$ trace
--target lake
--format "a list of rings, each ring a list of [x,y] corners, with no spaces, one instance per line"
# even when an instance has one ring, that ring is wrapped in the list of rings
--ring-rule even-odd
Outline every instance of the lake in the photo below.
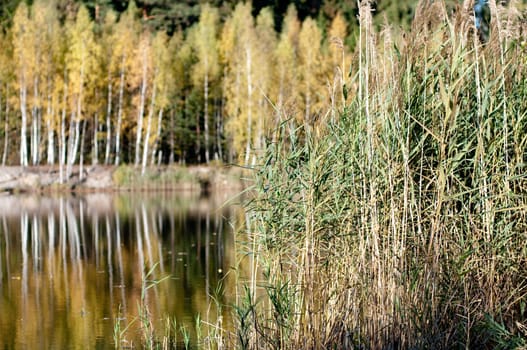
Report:
[[[229,296],[234,288],[227,272],[236,265],[234,249],[236,222],[244,218],[239,205],[225,204],[227,198],[203,198],[196,194],[153,192],[155,193],[95,194],[44,197],[21,195],[0,197],[0,349],[96,349],[115,348],[115,341],[124,347],[140,348],[147,338],[160,340],[168,331],[178,335],[171,335],[172,343],[181,346],[187,337],[191,343],[196,337],[196,319],[198,315],[203,324],[218,325],[227,330],[232,323],[229,309],[225,307],[218,312],[217,303],[228,305],[234,301]]]

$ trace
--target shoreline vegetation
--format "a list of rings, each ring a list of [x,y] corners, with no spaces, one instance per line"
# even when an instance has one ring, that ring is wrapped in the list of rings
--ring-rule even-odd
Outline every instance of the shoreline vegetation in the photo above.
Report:
[[[527,108],[526,24],[516,4],[489,1],[490,37],[483,45],[474,26],[473,2],[467,1],[454,12],[448,12],[443,1],[420,1],[410,31],[398,35],[387,27],[380,31],[373,28],[370,3],[362,0],[359,12],[360,38],[352,61],[350,75],[343,92],[349,99],[329,111],[324,119],[314,123],[296,123],[284,113],[257,171],[254,199],[248,204],[247,243],[241,249],[251,261],[250,279],[240,279],[240,299],[233,311],[237,315],[236,346],[243,349],[527,349]]]
[[[338,38],[335,45],[321,47],[322,34],[312,18],[300,23],[292,11],[278,38],[272,30],[272,19],[268,13],[254,23],[249,4],[239,4],[222,29],[220,59],[226,84],[225,111],[213,124],[209,79],[220,76],[222,70],[196,58],[209,57],[208,45],[186,46],[180,67],[183,72],[201,73],[180,89],[182,96],[204,96],[199,100],[182,99],[178,111],[188,108],[192,112],[181,117],[205,116],[194,125],[198,135],[187,144],[201,148],[194,158],[209,159],[213,143],[227,155],[220,133],[225,129],[232,157],[253,167],[254,180],[243,227],[235,234],[240,262],[225,274],[237,280],[235,305],[210,305],[231,310],[236,322],[234,330],[222,329],[222,319],[204,321],[196,316],[196,344],[185,341],[184,347],[259,349],[525,349],[527,345],[527,61],[526,22],[519,3],[488,1],[490,35],[482,44],[474,23],[474,2],[468,0],[453,9],[443,1],[418,1],[410,30],[405,30],[386,24],[381,30],[372,23],[373,2],[361,0],[358,11],[359,27],[352,53]],[[144,59],[133,80],[132,96],[122,108],[134,112],[138,119],[128,119],[127,140],[137,141],[125,154],[137,167],[118,167],[111,177],[126,188],[138,183],[148,187],[152,178],[140,176],[139,164],[151,164],[149,143],[157,114],[162,122],[166,98],[156,106],[156,98],[146,96],[147,86],[154,92],[169,91],[148,73],[148,60]],[[65,84],[57,87],[56,109],[71,112],[68,141],[65,118],[54,123],[64,165],[73,165],[77,156],[90,153],[78,144],[104,120],[81,118],[85,92],[106,91],[102,88],[73,91]],[[154,339],[148,309],[142,308],[139,316],[147,348],[176,348],[187,331],[171,324],[169,319],[162,339]],[[22,160],[27,163],[30,155],[39,155],[37,137],[27,145],[27,131],[29,114],[24,100],[20,135]],[[120,55],[113,62],[109,87],[125,92],[124,61]],[[206,16],[189,38],[208,37]],[[194,184],[199,183],[198,173],[170,177]],[[134,33],[138,48],[147,48],[150,37]],[[66,60],[70,76],[78,76],[80,63]],[[30,86],[9,90],[10,102],[22,90],[26,98]],[[146,50],[128,50],[127,57],[146,57]],[[116,323],[116,348],[126,330]],[[170,135],[165,135],[163,146],[173,152]],[[81,15],[69,28],[84,28]],[[270,48],[280,48],[272,58],[263,54]],[[104,115],[99,105],[90,117]],[[121,125],[110,118],[109,122],[120,133]],[[143,125],[145,115],[152,122],[149,129]],[[212,14],[210,23],[216,29],[217,17]],[[330,66],[321,64],[323,51]],[[223,108],[222,98],[216,99],[216,107]],[[101,156],[97,141],[91,147]],[[88,87],[88,81],[81,81],[80,87]],[[69,104],[59,104],[63,97]]]
[[[60,170],[58,166],[32,166],[28,167],[10,166],[0,167],[0,194],[21,193],[53,193],[111,191],[184,191],[198,192],[205,194],[220,192],[240,192],[247,187],[246,171],[239,167],[231,166],[212,165],[208,166],[164,166],[150,167],[145,171],[137,167],[125,165],[117,166],[110,166],[94,165],[96,166],[77,167],[73,167],[70,177],[61,183],[59,174]]]

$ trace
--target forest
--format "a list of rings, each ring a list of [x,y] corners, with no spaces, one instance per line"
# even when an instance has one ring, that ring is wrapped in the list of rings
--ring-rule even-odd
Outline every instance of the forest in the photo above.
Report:
[[[7,1],[1,7],[3,30],[0,36],[2,50],[0,54],[0,153],[2,165],[21,165],[58,164],[70,168],[75,164],[135,164],[184,163],[235,162],[250,165],[264,146],[279,118],[290,118],[296,121],[312,123],[324,116],[330,108],[343,99],[343,87],[350,71],[349,55],[357,39],[356,6],[340,1],[291,3],[255,1],[254,6],[249,3],[224,2],[212,3],[148,1],[90,1],[38,0],[33,2]],[[411,17],[413,2],[380,2],[376,5],[386,26],[391,20],[404,26]]]

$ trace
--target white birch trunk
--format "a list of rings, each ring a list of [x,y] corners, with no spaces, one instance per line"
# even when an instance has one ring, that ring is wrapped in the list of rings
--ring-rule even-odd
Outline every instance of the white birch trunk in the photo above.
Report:
[[[174,117],[175,111],[172,109],[170,113],[170,139],[169,141],[170,145],[169,164],[173,164],[174,162],[174,154],[175,144],[174,131],[175,127],[174,122]]]
[[[26,135],[27,133],[27,107],[26,109],[27,103],[27,87],[25,84],[25,78],[22,78],[22,82],[20,88],[20,97],[21,121],[22,125],[21,126],[21,132],[20,155],[20,164],[23,168],[28,165],[27,153],[28,151]],[[25,72],[22,74],[25,75]]]
[[[46,121],[47,139],[47,164],[51,166],[54,162],[55,153],[54,152],[54,134],[53,129],[51,123],[51,118],[54,113],[51,102],[51,96],[48,92],[47,103],[47,117]]]
[[[64,166],[66,159],[66,117],[66,110],[67,96],[68,92],[66,78],[66,73],[64,73],[64,89],[63,104],[61,116],[60,134],[59,141],[59,172],[60,184],[64,183]]]
[[[92,165],[94,165],[98,164],[98,130],[99,126],[98,119],[98,113],[95,113],[94,118],[94,131],[93,148]],[[82,152],[82,148],[81,146],[81,150]]]
[[[75,112],[72,112],[71,116],[70,117],[70,121],[68,137],[67,159],[66,174],[66,179],[67,181],[70,177],[72,172],[72,165],[74,161],[73,156],[74,158],[74,147],[75,131],[79,127],[75,128],[76,119]]]
[[[158,113],[158,120],[156,136],[154,142],[152,149],[151,160],[151,161],[152,166],[155,162],[155,156],[159,142],[161,133],[161,128],[163,113],[163,108],[161,108]]]
[[[31,132],[31,137],[30,141],[31,145],[31,161],[34,166],[38,163],[38,134],[37,129],[38,125],[38,109],[37,105],[38,97],[38,78],[35,78],[34,83],[33,94],[33,98],[34,98],[32,111]]]
[[[46,121],[47,137],[47,163],[48,165],[52,165],[54,161],[54,135],[50,120],[49,119]]]
[[[204,79],[204,126],[205,158],[207,164],[208,164],[210,160],[209,149],[209,124],[208,118],[209,120],[208,113],[208,92],[209,88],[208,79],[208,73],[206,73]],[[205,57],[205,65],[207,68],[207,61]]]
[[[140,149],[141,145],[142,133],[144,114],[144,108],[146,93],[147,83],[146,78],[147,80],[147,64],[146,50],[143,51],[143,66],[141,88],[140,102],[138,114],[137,130],[136,139],[135,154],[134,163],[136,166],[139,164],[140,156]]]
[[[223,95],[220,100],[220,108],[216,110],[215,117],[216,115],[216,136],[217,150],[219,159],[223,160],[223,152],[221,140],[222,132],[222,111],[224,110],[223,105],[223,99],[224,101]]]
[[[120,76],[119,98],[118,107],[118,117],[117,124],[115,132],[116,133],[115,158],[115,165],[119,165],[120,159],[120,135],[122,120],[122,116],[123,94],[124,88],[125,66],[125,62],[126,56],[123,56],[122,58]]]
[[[144,141],[142,161],[142,167],[141,174],[144,175],[146,167],[148,155],[149,139],[150,139],[151,127],[155,106],[156,90],[157,90],[154,85],[152,88],[152,93],[150,107],[149,109],[147,125],[145,138]]]
[[[108,165],[110,161],[111,141],[111,122],[112,100],[112,85],[110,79],[111,79],[109,76],[108,91],[107,111],[106,122],[106,145],[105,156],[104,165]]]
[[[7,85],[6,88],[6,98],[5,119],[5,127],[4,131],[5,135],[4,142],[4,148],[2,160],[2,166],[5,166],[7,161],[7,155],[9,151],[9,103],[7,102],[8,98],[8,94]]]
[[[86,126],[87,122],[85,120],[83,123],[81,139],[80,152],[80,159],[79,164],[80,162],[79,169],[79,180],[83,180],[84,166],[84,152],[85,142]]]
[[[247,133],[246,137],[247,137],[246,147],[245,162],[245,166],[249,166],[249,161],[251,148],[251,144],[252,114],[252,89],[251,66],[251,53],[250,48],[246,48],[246,58],[247,80],[247,95],[248,93],[247,101]]]
[[[72,114],[72,120],[75,126],[75,135],[74,142],[70,142],[71,148],[71,153],[68,158],[69,159],[68,164],[67,177],[69,178],[72,173],[72,167],[77,157],[78,150],[80,138],[80,127],[82,107],[83,90],[84,82],[84,68],[85,62],[84,63],[85,55],[84,51],[83,54],[80,68],[79,91],[76,102],[76,113]],[[71,132],[70,137],[71,139]]]

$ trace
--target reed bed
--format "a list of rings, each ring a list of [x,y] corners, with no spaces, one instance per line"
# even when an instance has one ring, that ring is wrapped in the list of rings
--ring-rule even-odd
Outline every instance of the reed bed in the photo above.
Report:
[[[360,11],[360,37],[348,80],[343,87],[342,104],[312,125],[297,125],[282,112],[282,121],[257,170],[254,200],[249,204],[248,223],[250,244],[245,246],[252,256],[251,276],[235,309],[238,321],[237,347],[251,349],[380,349],[525,348],[527,344],[527,74],[524,25],[513,0],[506,8],[490,0],[492,16],[490,40],[482,45],[475,30],[470,0],[449,14],[442,1],[421,1],[410,32],[398,33],[387,26],[380,32],[372,27],[370,3],[363,0]]]

